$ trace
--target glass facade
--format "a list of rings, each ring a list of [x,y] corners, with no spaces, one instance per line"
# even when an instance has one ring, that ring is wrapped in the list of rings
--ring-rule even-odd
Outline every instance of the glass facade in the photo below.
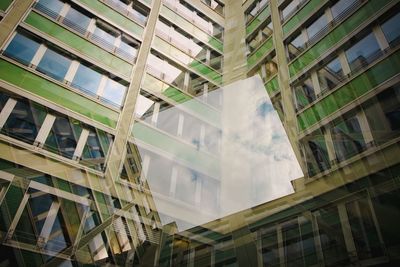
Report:
[[[238,1],[216,0],[0,0],[0,266],[248,266],[400,266],[400,196],[400,80],[400,4],[398,0],[246,0]]]

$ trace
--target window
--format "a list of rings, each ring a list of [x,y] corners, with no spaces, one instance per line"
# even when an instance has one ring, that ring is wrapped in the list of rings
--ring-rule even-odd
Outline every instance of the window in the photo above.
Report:
[[[51,17],[55,19],[57,18],[64,4],[62,1],[56,0],[39,0],[37,4],[34,6],[37,8],[41,11],[45,13]]]
[[[91,19],[90,17],[71,7],[65,17],[63,21],[64,24],[72,28],[82,34],[85,34],[88,27]]]
[[[7,102],[9,98],[9,96],[0,91],[0,112],[1,112]]]
[[[297,7],[298,3],[298,0],[292,0],[282,11],[282,19],[283,21],[286,20],[287,17],[293,13],[291,12],[294,12]]]
[[[82,154],[82,159],[80,163],[96,169],[101,170],[104,166],[106,154],[110,145],[112,142],[112,136],[104,132],[91,127],[88,129],[89,133],[85,147]]]
[[[57,80],[62,81],[63,81],[64,78],[71,64],[71,60],[63,55],[48,48],[46,51],[37,67],[37,70]]]
[[[369,64],[374,61],[381,51],[378,43],[373,33],[369,34],[346,51],[347,60],[348,60],[351,70],[355,71]]]
[[[39,0],[37,4],[34,6],[37,8],[41,11],[45,13],[51,17],[55,19],[57,18],[60,12],[64,5],[64,4],[62,1],[58,0]]]
[[[134,41],[129,38],[122,36],[121,38],[121,42],[119,46],[116,51],[119,54],[131,61],[137,56],[137,52],[139,45]]]
[[[45,109],[41,106],[29,101],[25,101],[19,100],[9,116],[1,131],[4,134],[23,141],[28,143],[33,144],[34,141],[44,120],[47,113]]]
[[[338,19],[340,16],[341,15],[357,2],[357,0],[340,0],[330,8],[334,19]]]
[[[384,23],[381,26],[386,38],[390,45],[397,45],[400,41],[400,13],[398,13]]]
[[[61,155],[68,158],[72,158],[82,129],[80,123],[74,120],[71,121],[66,117],[57,116],[49,135],[46,140],[45,144],[45,148],[46,148],[53,152]]]
[[[98,22],[91,37],[93,39],[103,45],[108,49],[112,50],[114,48],[114,44],[117,36],[119,34],[109,27],[102,24]]]
[[[4,52],[5,55],[18,61],[26,65],[29,65],[40,45],[37,41],[31,39],[26,36],[19,33],[17,33],[12,40]]]
[[[327,150],[325,139],[323,134],[321,130],[317,130],[317,131],[313,133],[309,136],[307,136],[307,140],[305,146],[305,154],[309,175],[309,176],[313,176],[320,172],[324,171],[330,168],[330,162]]]
[[[125,86],[120,83],[108,78],[102,95],[103,98],[119,106],[123,104],[122,103],[124,99],[126,88],[126,86]]]
[[[335,58],[322,68],[318,71],[318,78],[320,85],[321,90],[322,92],[333,89],[334,88],[340,83],[344,76],[340,61],[338,58]]]
[[[324,14],[321,16],[316,20],[308,27],[307,26],[307,31],[309,39],[311,39],[322,30],[326,27],[328,22],[327,21],[326,17]]]
[[[100,82],[101,78],[101,74],[82,64],[80,64],[78,68],[77,72],[72,82],[72,86],[73,86],[85,92],[89,93],[93,95],[96,95]]]
[[[280,262],[279,255],[277,232],[275,228],[270,228],[272,229],[268,229],[268,232],[262,235],[262,251],[263,265],[266,266],[279,266]]]
[[[316,97],[315,98],[314,88],[312,83],[311,78],[307,78],[307,79],[301,82],[296,86],[295,87],[295,91],[297,108],[300,109],[304,108],[305,106],[314,101]]]
[[[289,57],[290,61],[291,60],[293,59],[303,51],[305,46],[305,41],[302,34],[301,33],[291,41],[287,46]]]
[[[341,220],[339,216],[338,208],[335,205],[330,207],[324,207],[313,213],[317,221],[322,252],[323,252],[325,266],[343,266],[347,265],[348,261],[348,255],[345,242],[344,237],[342,230]]]
[[[361,128],[357,118],[356,117],[352,117],[344,121],[337,123],[332,129],[332,136],[337,159],[339,162],[347,159],[363,151],[366,147]]]

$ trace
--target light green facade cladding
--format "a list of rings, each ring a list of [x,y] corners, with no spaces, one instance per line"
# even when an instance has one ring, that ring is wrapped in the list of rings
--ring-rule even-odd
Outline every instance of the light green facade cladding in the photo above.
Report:
[[[288,34],[291,31],[297,26],[306,18],[313,14],[318,8],[324,5],[324,4],[329,1],[323,0],[310,0],[292,17],[284,24],[282,28],[283,32],[284,35]]]
[[[25,20],[26,23],[34,27],[40,31],[49,35],[57,39],[57,40],[79,52],[107,66],[111,69],[116,73],[123,75],[125,77],[130,77],[132,69],[132,65],[118,57],[113,55],[105,50],[72,32],[66,29],[44,17],[35,12],[31,12]]]
[[[307,67],[314,62],[331,48],[338,43],[348,36],[348,33],[354,30],[369,18],[371,17],[393,1],[385,1],[384,4],[380,1],[369,1],[365,4],[350,17],[344,21],[318,42],[297,58],[289,65],[290,76],[294,76],[302,70]]]
[[[255,18],[254,18],[246,28],[246,34],[248,35],[252,33],[257,28],[270,16],[270,8],[268,4]]]
[[[126,17],[120,14],[116,11],[110,8],[106,5],[97,0],[76,0],[76,1],[81,3],[88,7],[102,16],[113,22],[121,28],[122,28],[131,33],[139,37],[142,37],[144,31],[143,27],[134,22]]]
[[[6,11],[13,1],[14,0],[1,0],[0,3],[0,10],[2,11]]]
[[[351,103],[360,97],[370,92],[378,86],[396,75],[400,72],[400,51],[398,51],[392,55],[378,63],[365,72],[351,80],[350,82],[339,88],[302,112],[298,117],[298,126],[300,131],[303,131],[317,123],[328,116],[336,112],[348,104]]]
[[[68,90],[26,70],[4,60],[0,60],[0,78],[7,82],[27,91],[44,98],[58,105],[80,114],[98,122],[112,128],[115,128],[118,120],[118,112],[117,112],[99,104],[78,94]]]
[[[249,56],[247,60],[249,68],[251,68],[262,59],[269,55],[270,52],[274,49],[272,36],[271,38],[270,36],[260,47]]]
[[[212,36],[209,35],[191,23],[181,16],[177,14],[166,6],[162,6],[161,9],[160,14],[167,18],[176,25],[183,28],[183,29],[191,34],[197,38],[201,41],[211,46],[221,52],[223,51],[223,46],[222,42]]]
[[[278,80],[277,76],[275,76],[265,84],[265,87],[270,97],[276,94],[279,90]]]

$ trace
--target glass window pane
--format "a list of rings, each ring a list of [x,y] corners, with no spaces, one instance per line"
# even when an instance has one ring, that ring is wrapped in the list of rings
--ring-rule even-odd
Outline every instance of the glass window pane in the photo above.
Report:
[[[46,111],[40,106],[35,105],[30,102],[18,101],[16,105],[7,120],[1,131],[4,134],[31,144],[33,143],[42,124],[46,115]]]
[[[339,0],[336,4],[331,7],[332,14],[335,20],[338,17],[351,6],[356,3],[357,0]]]
[[[341,81],[343,78],[343,73],[342,68],[340,62],[338,58],[336,58],[329,63],[318,71],[318,75],[321,91],[324,91],[332,89],[342,82]]]
[[[355,155],[361,152],[365,149],[366,145],[363,137],[361,128],[359,123],[356,117],[353,117],[345,121],[338,123],[332,130],[332,136],[334,144],[336,155],[338,161],[342,161]]]
[[[84,65],[80,64],[76,74],[72,82],[72,86],[77,88],[83,91],[93,95],[96,95],[100,82],[101,78],[101,74],[95,71]]]
[[[396,45],[400,40],[400,13],[397,13],[396,15],[391,18],[387,21],[381,26],[387,40],[391,45]]]
[[[57,18],[64,4],[62,1],[58,0],[39,0],[35,7],[48,15],[53,18]]]
[[[68,118],[64,117],[57,117],[55,121],[48,137],[45,143],[45,148],[46,148],[65,157],[72,158],[75,150],[80,133],[81,128],[78,121],[73,130],[73,128]]]
[[[91,19],[87,16],[71,7],[65,17],[63,21],[64,24],[83,34],[85,34]]]
[[[320,17],[307,28],[307,31],[309,39],[313,38],[314,36],[322,30],[324,29],[327,24],[327,20],[325,15],[323,15]]]
[[[378,43],[373,33],[371,33],[365,37],[346,51],[346,56],[352,71],[354,71],[372,62],[381,51]]]
[[[108,79],[103,92],[102,98],[106,99],[106,100],[111,102],[116,105],[121,106],[124,99],[126,88],[127,87],[111,79]]]
[[[30,63],[34,56],[40,45],[39,43],[19,33],[17,33],[11,42],[6,49],[4,53],[6,55],[26,65]]]
[[[111,33],[104,28],[100,27],[97,25],[91,37],[93,39],[97,42],[109,49],[113,49],[115,40],[115,33]]]
[[[8,95],[0,91],[0,113],[8,100],[9,98],[9,96]]]
[[[58,81],[63,81],[64,78],[69,68],[71,63],[70,59],[50,49],[47,49],[38,66],[37,65],[37,70],[38,70],[50,76],[55,79],[60,80]]]
[[[297,6],[298,2],[297,0],[292,0],[282,11],[282,19],[284,20],[294,11]]]

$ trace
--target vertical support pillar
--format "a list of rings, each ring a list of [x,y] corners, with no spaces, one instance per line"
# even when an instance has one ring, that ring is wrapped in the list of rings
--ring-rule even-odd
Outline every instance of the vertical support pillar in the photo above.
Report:
[[[278,69],[278,78],[281,95],[284,116],[283,123],[290,142],[299,163],[304,173],[308,172],[306,166],[302,159],[298,143],[297,117],[293,101],[293,94],[290,85],[290,79],[283,38],[283,33],[278,5],[279,6],[278,0],[270,0],[271,18],[273,26],[273,38],[276,54]]]

